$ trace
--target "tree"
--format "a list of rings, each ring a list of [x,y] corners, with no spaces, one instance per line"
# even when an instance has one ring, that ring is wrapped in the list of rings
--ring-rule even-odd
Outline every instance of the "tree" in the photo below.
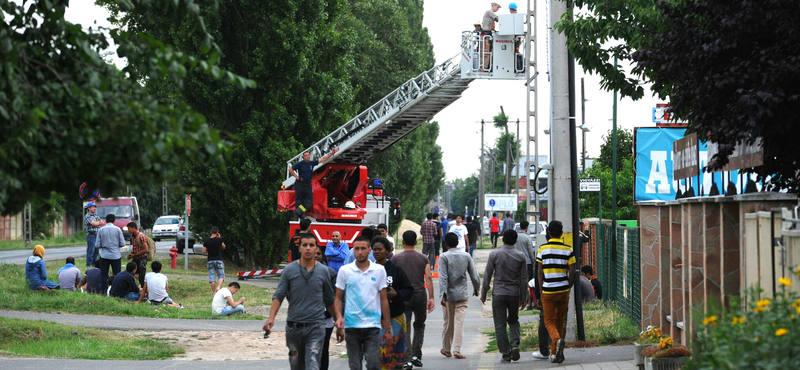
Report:
[[[666,31],[642,33],[648,37],[642,48],[633,54],[633,59],[642,69],[651,70],[656,89],[670,92],[671,111],[690,122],[689,132],[696,132],[700,138],[712,141],[719,145],[715,169],[720,169],[725,164],[738,143],[752,143],[760,137],[764,154],[764,165],[750,170],[758,174],[769,190],[784,190],[800,193],[800,153],[795,148],[800,129],[795,121],[800,111],[800,62],[800,28],[796,21],[800,15],[800,8],[796,2],[787,0],[745,1],[698,0],[659,3],[657,9],[665,18]]]
[[[632,133],[628,130],[618,130],[618,140],[617,144],[618,156],[617,191],[617,219],[622,220],[637,219],[638,211],[634,202],[634,184],[635,178],[633,160]],[[600,178],[602,186],[602,214],[604,219],[612,218],[612,192],[613,162],[612,158],[613,142],[611,131],[603,137],[604,141],[601,147],[601,154],[597,161],[582,174],[581,178]],[[581,218],[598,217],[598,192],[581,192],[580,211]]]
[[[479,180],[476,175],[472,175],[465,179],[457,179],[453,181],[454,188],[450,197],[452,212],[459,213],[463,213],[465,207],[469,207],[469,209],[473,209],[476,201],[480,201],[478,198]],[[471,214],[477,214],[474,209]]]
[[[80,184],[88,181],[90,189],[100,189],[101,194],[110,194],[129,186],[142,186],[176,174],[180,166],[190,163],[221,165],[229,149],[216,130],[210,128],[203,117],[179,99],[165,104],[159,102],[140,84],[146,80],[163,76],[180,85],[187,73],[203,74],[244,88],[254,86],[251,81],[220,69],[217,64],[220,50],[206,30],[192,0],[164,2],[144,1],[119,1],[118,8],[132,16],[155,12],[185,23],[191,30],[191,44],[203,50],[195,56],[188,56],[144,31],[119,28],[85,30],[64,20],[64,13],[69,1],[40,1],[16,2],[0,0],[0,126],[4,134],[0,142],[0,214],[18,212],[27,201],[42,203],[52,199],[52,191],[74,198]],[[129,66],[120,71],[99,56],[110,47],[106,34],[118,45],[117,56],[127,59]]]

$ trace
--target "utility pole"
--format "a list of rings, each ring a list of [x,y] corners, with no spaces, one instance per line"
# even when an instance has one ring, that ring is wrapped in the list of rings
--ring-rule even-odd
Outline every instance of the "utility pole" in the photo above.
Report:
[[[24,246],[26,250],[33,245],[32,236],[32,207],[30,202],[27,202],[24,207],[23,212],[23,230]]]
[[[162,186],[162,215],[168,215],[169,213],[168,200],[167,187],[167,183],[165,180]]]
[[[520,190],[519,182],[521,161],[520,160],[520,151],[517,147],[519,138],[520,121],[518,118],[516,122],[517,130],[516,137],[514,142],[515,148],[517,152],[515,163],[516,171],[516,176],[515,181],[516,185],[517,205],[519,204]],[[527,159],[525,162],[527,163]]]
[[[538,68],[537,59],[538,55],[537,48],[538,32],[536,27],[538,18],[536,0],[528,0],[527,13],[527,28],[528,42],[526,42],[526,57],[529,63],[526,69],[526,107],[527,111],[526,118],[526,156],[530,157],[530,142],[534,141],[534,164],[538,170],[539,165],[538,152],[538,116],[537,112],[538,108]],[[526,174],[527,179],[526,184],[526,211],[533,211],[540,212],[539,205],[539,194],[534,192],[534,209],[531,209],[531,196],[530,167],[526,160]],[[531,117],[533,117],[534,125],[534,133],[531,137]],[[534,218],[535,225],[539,225],[540,215]],[[531,95],[533,95],[533,107],[531,107]],[[533,184],[536,188],[538,191],[538,184]]]
[[[552,114],[551,127],[552,153],[551,160],[554,167],[552,172],[553,182],[551,210],[552,214],[551,220],[558,220],[563,223],[564,243],[571,246],[578,256],[576,265],[580,266],[577,212],[577,167],[574,92],[574,65],[567,47],[567,37],[554,28],[550,30],[551,50],[551,94]],[[571,3],[557,1],[551,3],[550,21],[560,20],[566,14]],[[570,294],[569,313],[575,313],[575,317],[580,319],[579,285],[574,288],[574,294]],[[568,314],[566,334],[566,341],[576,341],[576,320],[569,320]],[[578,337],[583,333],[578,324]]]
[[[506,141],[506,147],[504,183],[503,190],[504,194],[509,194],[510,171],[511,173],[510,162],[511,153],[510,144],[510,139],[507,134]],[[505,131],[508,135],[508,122],[506,122]],[[501,113],[505,116],[504,110],[502,106],[500,106],[501,110]]]
[[[484,160],[484,129],[485,123],[483,119],[481,121],[481,140],[480,163],[479,190],[479,197],[478,214],[481,218],[484,214],[485,183]]]
[[[582,172],[586,172],[586,131],[585,108],[585,103],[586,99],[585,98],[584,79],[582,76],[581,81],[581,100],[582,122],[581,126],[582,136],[582,143],[581,162],[581,166]]]
[[[616,278],[617,274],[616,267],[616,254],[617,248],[616,233],[617,213],[616,209],[617,201],[617,130],[617,90],[613,91],[613,114],[612,119],[613,123],[612,128],[612,204],[611,241],[611,256],[610,281],[612,282],[610,292],[613,300],[616,295]],[[617,68],[617,59],[615,56],[614,63],[614,67]]]

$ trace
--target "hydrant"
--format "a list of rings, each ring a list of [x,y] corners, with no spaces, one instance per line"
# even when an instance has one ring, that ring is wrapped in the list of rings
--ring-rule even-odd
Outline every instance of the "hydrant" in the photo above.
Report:
[[[176,264],[178,253],[178,248],[177,250],[176,246],[172,246],[172,247],[170,250],[171,263],[171,267],[172,269],[176,269]]]

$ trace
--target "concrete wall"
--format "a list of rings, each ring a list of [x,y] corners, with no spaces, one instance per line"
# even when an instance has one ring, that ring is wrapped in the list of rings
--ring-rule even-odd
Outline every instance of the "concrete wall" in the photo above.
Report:
[[[691,336],[691,327],[696,326],[710,308],[730,305],[730,298],[740,295],[745,286],[769,266],[771,276],[771,260],[764,261],[763,251],[748,246],[763,238],[763,233],[745,232],[746,226],[760,231],[758,219],[745,217],[749,213],[769,210],[779,207],[790,207],[797,204],[797,196],[789,194],[759,193],[745,195],[692,198],[666,202],[648,202],[639,204],[639,226],[641,230],[641,266],[642,328],[652,325],[662,328],[663,334],[672,336],[676,342],[685,343]]]

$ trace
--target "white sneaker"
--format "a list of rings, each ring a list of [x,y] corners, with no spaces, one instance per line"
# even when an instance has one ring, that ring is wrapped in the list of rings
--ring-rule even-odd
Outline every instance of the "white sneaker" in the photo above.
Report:
[[[553,363],[558,363],[557,358],[555,354],[551,354],[549,357],[549,358],[552,364]]]
[[[536,359],[545,360],[549,358],[549,356],[541,354],[539,350],[536,350],[536,351],[532,353],[532,357]]]

